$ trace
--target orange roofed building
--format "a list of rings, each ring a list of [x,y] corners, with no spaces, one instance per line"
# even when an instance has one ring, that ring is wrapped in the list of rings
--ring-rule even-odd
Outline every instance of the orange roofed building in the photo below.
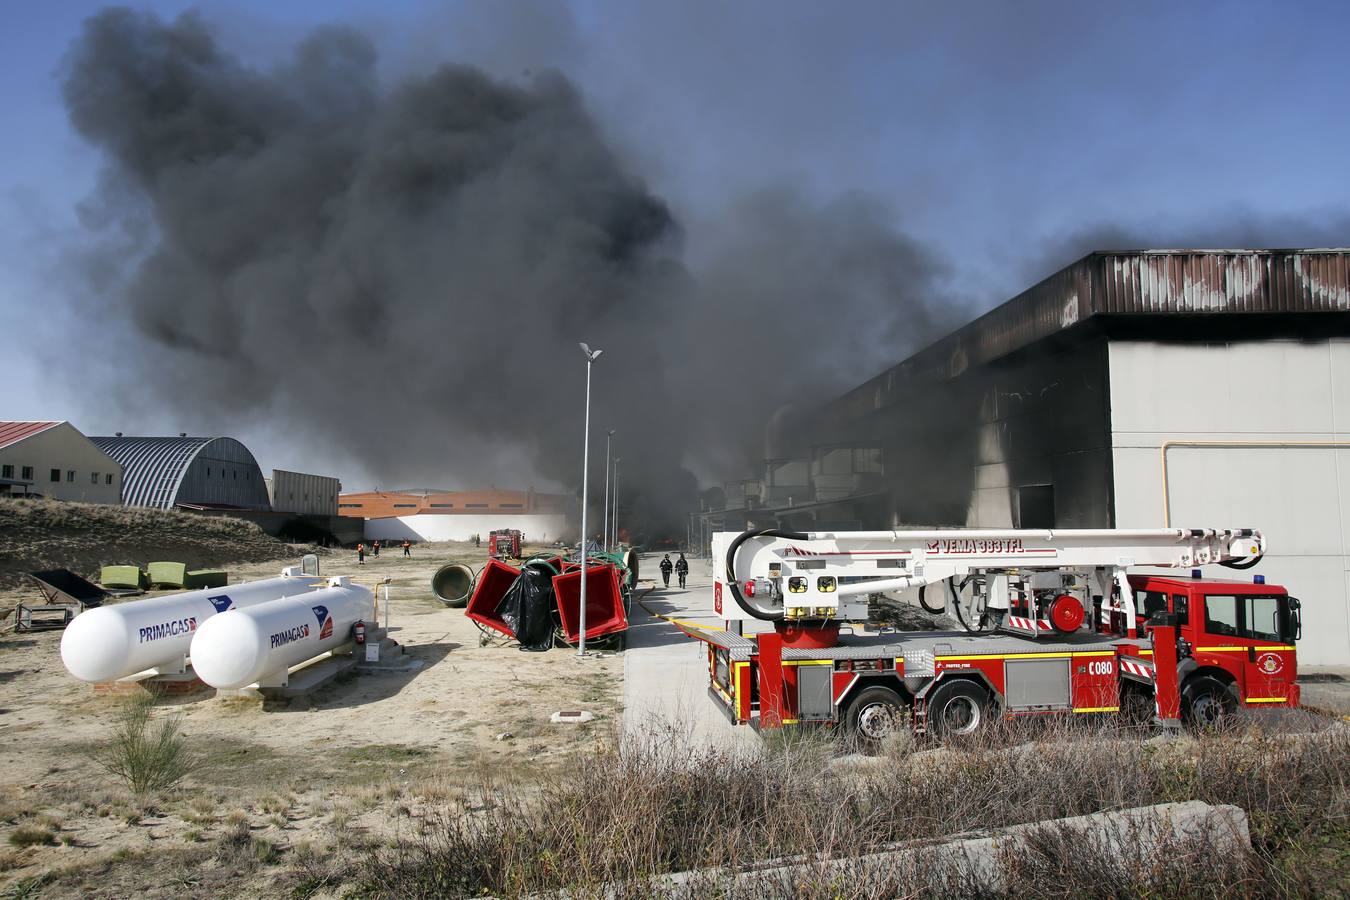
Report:
[[[366,519],[365,534],[367,539],[394,540],[469,540],[475,533],[484,536],[494,529],[520,529],[531,542],[550,542],[567,536],[577,501],[571,496],[536,492],[492,489],[488,490],[445,492],[417,491],[382,491],[342,493],[338,500],[339,515]]]

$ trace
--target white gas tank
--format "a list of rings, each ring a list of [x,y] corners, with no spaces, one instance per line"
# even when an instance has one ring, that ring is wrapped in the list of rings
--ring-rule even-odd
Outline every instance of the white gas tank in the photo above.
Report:
[[[263,580],[102,606],[82,612],[66,628],[61,641],[61,658],[71,675],[86,682],[105,682],[157,667],[177,666],[188,654],[193,635],[204,622],[218,613],[311,591],[324,581],[313,577],[282,576]]]
[[[374,595],[370,589],[353,584],[345,576],[329,579],[329,586],[301,596],[285,598],[217,615],[197,629],[190,645],[194,674],[207,684],[220,689],[238,689],[265,680],[283,684],[287,669],[352,640],[352,626],[359,621],[373,621]]]

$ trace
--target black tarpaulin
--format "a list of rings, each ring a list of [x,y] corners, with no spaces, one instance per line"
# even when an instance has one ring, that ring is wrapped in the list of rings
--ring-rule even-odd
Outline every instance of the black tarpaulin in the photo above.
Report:
[[[553,589],[549,575],[532,567],[526,567],[507,591],[496,610],[498,616],[511,628],[522,650],[535,651],[545,651],[551,648],[554,625],[552,612],[554,607]]]

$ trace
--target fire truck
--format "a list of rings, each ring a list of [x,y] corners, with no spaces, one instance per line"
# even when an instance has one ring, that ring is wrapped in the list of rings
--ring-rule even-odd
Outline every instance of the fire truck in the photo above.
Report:
[[[1249,581],[1200,578],[1200,566],[1215,564],[1242,571],[1258,564],[1266,548],[1258,530],[1172,529],[1157,530],[969,530],[806,533],[770,529],[713,535],[714,605],[726,628],[677,623],[686,634],[706,643],[711,695],[734,723],[765,729],[803,722],[845,729],[872,746],[899,727],[940,737],[973,733],[995,718],[1047,714],[1112,713],[1129,722],[1177,727],[1184,721],[1212,725],[1241,708],[1292,707],[1299,705],[1295,643],[1301,632],[1300,602],[1258,575]],[[950,614],[961,626],[956,631],[902,632],[868,626],[870,596],[914,590],[925,608]],[[748,635],[744,625],[751,619],[772,622],[772,630]],[[1163,575],[1136,571],[1156,567],[1192,571]]]
[[[489,532],[489,556],[498,559],[522,559],[522,547],[523,535],[521,531],[514,529],[499,529]]]

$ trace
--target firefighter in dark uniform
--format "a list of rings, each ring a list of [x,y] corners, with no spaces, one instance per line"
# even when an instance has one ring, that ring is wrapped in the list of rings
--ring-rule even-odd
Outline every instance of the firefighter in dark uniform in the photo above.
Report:
[[[659,565],[663,578],[664,586],[668,588],[673,565],[668,553],[666,553]]]
[[[683,553],[680,553],[678,560],[674,563],[674,569],[678,577],[679,585],[682,589],[686,587],[686,581],[689,570],[689,565]]]

